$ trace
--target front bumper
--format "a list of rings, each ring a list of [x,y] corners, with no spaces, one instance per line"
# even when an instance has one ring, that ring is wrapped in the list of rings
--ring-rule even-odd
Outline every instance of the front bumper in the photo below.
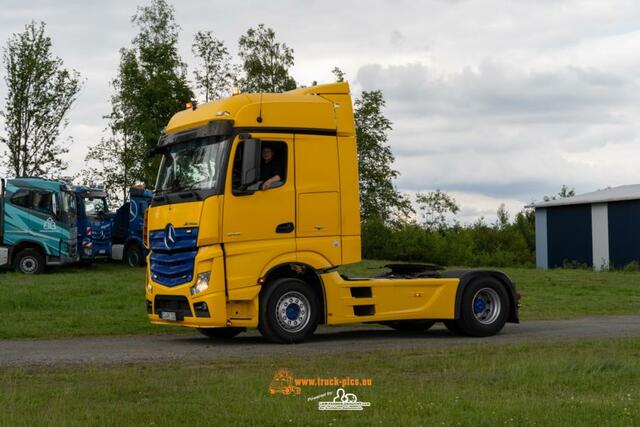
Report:
[[[151,277],[150,263],[147,263],[147,282],[146,291],[147,311],[149,319],[153,324],[176,325],[198,328],[205,327],[222,327],[227,326],[227,314],[225,290],[223,254],[219,245],[199,248],[195,261],[195,270],[191,281],[178,286],[170,287],[154,282]],[[209,289],[192,297],[190,288],[195,284],[198,274],[210,271]],[[163,319],[163,312],[174,313],[174,315],[167,314],[172,320]]]

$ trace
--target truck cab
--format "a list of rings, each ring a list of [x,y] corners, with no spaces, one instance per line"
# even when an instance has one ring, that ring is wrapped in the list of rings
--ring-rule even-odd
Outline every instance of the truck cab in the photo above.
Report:
[[[132,187],[129,192],[129,201],[123,204],[112,217],[113,233],[112,258],[121,261],[132,267],[141,266],[145,264],[145,259],[147,252],[143,242],[143,231],[145,214],[153,196],[153,192],[144,188]]]
[[[155,148],[149,154],[162,156],[154,196],[148,211],[146,237],[149,249],[146,285],[147,310],[151,323],[174,324],[195,328],[210,338],[229,338],[249,327],[257,327],[266,338],[275,342],[298,342],[310,336],[318,324],[384,323],[397,329],[428,327],[438,320],[471,335],[489,335],[499,332],[506,321],[518,322],[515,287],[506,275],[491,271],[458,271],[442,272],[426,267],[416,273],[398,269],[379,279],[356,279],[344,277],[335,270],[340,265],[359,262],[361,258],[358,164],[353,113],[348,82],[303,88],[279,94],[244,94],[186,109],[173,116]]]
[[[74,191],[76,196],[77,214],[78,248],[78,253],[81,261],[90,261],[97,258],[107,258],[111,256],[112,226],[108,211],[107,196],[106,192],[102,189],[79,186],[75,186]]]
[[[73,189],[64,182],[39,178],[16,178],[2,181],[0,192],[0,265],[8,266],[27,274],[42,273],[47,265],[62,265],[77,262],[78,258],[77,247],[76,199]]]

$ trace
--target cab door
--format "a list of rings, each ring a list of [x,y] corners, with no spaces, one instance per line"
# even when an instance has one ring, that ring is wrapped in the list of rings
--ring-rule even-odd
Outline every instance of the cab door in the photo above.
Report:
[[[263,150],[265,146],[272,147],[277,160],[282,162],[283,178],[281,182],[266,190],[257,189],[251,194],[234,194],[234,188],[238,189],[243,143],[238,136],[234,140],[229,160],[227,171],[223,212],[223,240],[226,259],[227,287],[230,290],[257,285],[257,280],[264,267],[273,259],[284,254],[295,256],[296,245],[295,236],[296,220],[295,209],[294,149],[292,136],[281,134],[260,134],[254,133],[251,137],[261,139]]]

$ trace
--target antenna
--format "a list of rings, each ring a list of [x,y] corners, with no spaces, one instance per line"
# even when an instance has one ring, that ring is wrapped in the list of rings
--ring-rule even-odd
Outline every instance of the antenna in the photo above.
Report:
[[[260,96],[259,113],[259,114],[256,120],[257,120],[258,123],[262,123],[263,122],[262,113],[262,100],[263,94],[261,91]]]

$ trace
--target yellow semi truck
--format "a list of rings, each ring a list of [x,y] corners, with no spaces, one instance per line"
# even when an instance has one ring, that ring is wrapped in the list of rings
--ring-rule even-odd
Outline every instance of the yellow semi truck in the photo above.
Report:
[[[319,324],[383,323],[400,330],[425,330],[440,320],[451,330],[473,336],[497,334],[507,322],[518,322],[518,295],[511,280],[502,272],[482,270],[441,271],[428,265],[391,264],[388,272],[377,278],[347,278],[336,270],[338,266],[361,261],[360,219],[357,153],[353,112],[349,86],[346,82],[302,88],[279,94],[239,94],[226,99],[188,108],[174,115],[150,155],[162,156],[154,196],[147,212],[145,238],[149,250],[146,283],[146,301],[149,320],[157,324],[175,324],[195,328],[210,338],[230,338],[250,327],[257,327],[270,342],[296,343],[310,336]]]

